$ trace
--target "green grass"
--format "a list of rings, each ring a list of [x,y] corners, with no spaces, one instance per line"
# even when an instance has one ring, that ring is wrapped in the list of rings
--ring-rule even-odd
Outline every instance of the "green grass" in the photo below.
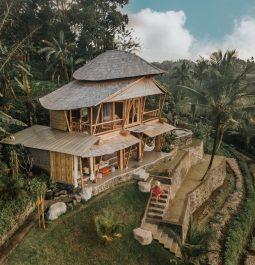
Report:
[[[138,265],[142,264],[146,265],[169,264],[171,255],[157,243],[155,242],[148,246],[141,246],[133,237],[132,230],[139,226],[147,201],[149,195],[139,192],[137,187],[134,183],[122,186],[98,198],[94,198],[86,208],[84,204],[78,209],[69,212],[55,221],[48,223],[45,231],[34,228],[20,245],[13,251],[8,260],[7,265],[46,264],[62,265],[66,264],[85,265]],[[94,226],[92,221],[94,216],[102,211],[102,209],[106,209],[115,213],[125,225],[122,232],[123,238],[112,242],[105,246],[101,244],[100,239],[96,236]]]

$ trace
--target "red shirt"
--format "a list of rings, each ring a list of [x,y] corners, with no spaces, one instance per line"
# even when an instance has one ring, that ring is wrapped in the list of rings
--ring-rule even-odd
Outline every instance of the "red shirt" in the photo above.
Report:
[[[158,186],[154,186],[152,189],[152,192],[156,195],[158,196],[159,194],[160,196],[163,191],[163,189],[162,188]]]

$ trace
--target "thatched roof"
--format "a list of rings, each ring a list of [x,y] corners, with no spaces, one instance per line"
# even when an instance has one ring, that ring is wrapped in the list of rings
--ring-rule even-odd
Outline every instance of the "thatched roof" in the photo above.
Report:
[[[47,95],[40,99],[41,105],[47,109],[54,110],[63,110],[78,109],[78,108],[95,106],[103,102],[107,102],[139,97],[144,96],[166,93],[152,78],[148,77],[143,77],[141,78],[132,78],[128,79],[99,82],[77,81],[73,81],[67,84],[53,92]]]
[[[162,123],[157,120],[155,121],[151,121],[144,124],[139,125],[126,129],[129,131],[136,133],[142,133],[150,137],[154,137],[168,132],[172,131],[177,128],[167,123]]]
[[[25,129],[16,133],[12,137],[8,137],[2,140],[1,143],[9,144],[13,145],[20,144],[26,147],[31,148],[43,150],[51,151],[73,155],[78,156],[85,156],[90,147],[94,145],[99,139],[99,138],[95,136],[87,135],[85,133],[73,132],[65,132],[57,130],[51,129],[50,127],[38,125],[33,126]]]
[[[78,80],[97,81],[118,79],[151,75],[156,75],[166,72],[158,68],[147,62],[138,56],[124,51],[111,50],[103,53],[98,56],[73,73],[73,77]]]
[[[127,148],[140,142],[142,141],[131,134],[127,134],[126,136],[121,135],[120,131],[115,133],[109,134],[99,142],[101,144],[96,144],[94,145],[86,152],[85,157],[89,157],[100,156],[111,154],[125,148]]]

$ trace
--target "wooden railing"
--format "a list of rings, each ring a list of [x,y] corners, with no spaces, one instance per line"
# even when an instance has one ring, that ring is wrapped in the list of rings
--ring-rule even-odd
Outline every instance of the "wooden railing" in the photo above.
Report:
[[[147,121],[152,120],[159,117],[160,111],[159,109],[155,109],[157,110],[145,111],[144,110],[143,117],[143,121]]]

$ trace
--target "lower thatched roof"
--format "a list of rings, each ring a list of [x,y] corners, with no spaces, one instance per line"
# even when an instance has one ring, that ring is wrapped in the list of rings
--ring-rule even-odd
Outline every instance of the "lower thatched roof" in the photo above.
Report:
[[[140,142],[141,142],[141,140],[129,134],[125,136],[121,135],[118,131],[117,134],[115,133],[110,136],[99,141],[99,144],[93,145],[86,153],[85,157],[89,157],[100,156],[111,154],[125,148],[127,148]]]
[[[78,156],[84,156],[87,150],[99,140],[99,138],[95,136],[91,136],[84,133],[74,132],[65,132],[57,130],[51,129],[50,127],[38,125],[33,126],[18,132],[11,136],[2,140],[1,143],[14,145],[19,144],[29,148],[52,151],[62,153]]]
[[[135,133],[142,133],[150,137],[154,137],[174,130],[175,128],[175,127],[167,123],[162,123],[157,120],[155,121],[147,122],[147,123],[140,125],[135,126],[127,129],[128,130]]]

